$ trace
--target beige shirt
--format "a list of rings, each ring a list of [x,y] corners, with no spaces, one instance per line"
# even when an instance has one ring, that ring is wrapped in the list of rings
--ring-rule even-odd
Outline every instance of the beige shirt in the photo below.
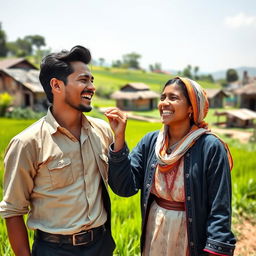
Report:
[[[8,147],[5,156],[4,163],[5,167],[4,184],[4,196],[0,206],[0,213],[3,218],[28,214],[27,224],[30,229],[39,229],[49,233],[68,234],[72,234],[81,230],[96,227],[105,223],[107,219],[107,213],[103,206],[102,189],[103,182],[107,188],[107,174],[108,168],[107,159],[107,154],[109,146],[113,141],[112,133],[107,123],[102,120],[90,117],[83,117],[80,142],[67,130],[59,125],[54,118],[49,109],[47,115],[35,123],[13,138]]]

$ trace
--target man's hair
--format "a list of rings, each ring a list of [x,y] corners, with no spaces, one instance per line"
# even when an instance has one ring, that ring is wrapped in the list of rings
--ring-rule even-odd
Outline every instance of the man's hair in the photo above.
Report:
[[[66,86],[67,78],[70,74],[74,72],[70,62],[76,61],[80,61],[86,64],[89,64],[91,60],[91,54],[89,50],[82,46],[78,45],[73,47],[70,51],[64,50],[58,53],[52,53],[43,58],[40,66],[40,70],[39,79],[42,85],[48,99],[50,103],[53,103],[53,98],[52,89],[50,85],[50,81],[52,78],[56,78],[59,80],[63,81]]]

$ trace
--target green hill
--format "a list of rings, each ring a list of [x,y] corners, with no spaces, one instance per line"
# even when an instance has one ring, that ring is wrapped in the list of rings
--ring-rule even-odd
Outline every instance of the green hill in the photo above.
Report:
[[[91,66],[91,70],[95,78],[95,85],[97,90],[103,90],[107,93],[115,91],[121,89],[119,88],[129,82],[141,82],[149,85],[150,89],[160,93],[162,88],[167,81],[176,76],[172,75],[148,72],[140,70],[133,70],[125,69],[109,68],[105,67]],[[202,81],[198,81],[199,84],[205,88],[220,88],[219,84]]]

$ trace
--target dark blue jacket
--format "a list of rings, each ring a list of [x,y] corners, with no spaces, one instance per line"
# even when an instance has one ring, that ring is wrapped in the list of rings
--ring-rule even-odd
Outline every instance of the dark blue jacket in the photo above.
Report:
[[[226,152],[222,143],[214,135],[206,134],[200,137],[184,156],[184,178],[186,201],[185,200],[188,236],[189,242],[190,256],[208,255],[202,249],[226,255],[232,255],[235,247],[235,239],[231,229],[231,183],[230,170]],[[150,193],[157,162],[155,151],[155,145],[158,134],[158,130],[147,134],[130,153],[126,145],[120,152],[109,151],[109,184],[112,189],[117,195],[127,197],[134,195],[141,189],[142,236],[141,239],[141,249],[144,245],[145,235],[145,229],[150,206],[152,202],[152,194]]]

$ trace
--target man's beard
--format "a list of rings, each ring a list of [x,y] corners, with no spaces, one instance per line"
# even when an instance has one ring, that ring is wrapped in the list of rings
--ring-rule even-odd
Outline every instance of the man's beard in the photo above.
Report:
[[[90,112],[92,110],[92,106],[91,105],[85,106],[80,104],[80,105],[76,107],[76,109],[82,112]]]
[[[74,105],[73,103],[66,99],[66,103],[73,108],[81,112],[90,112],[92,110],[92,106],[90,105],[84,105],[80,104],[78,105]]]

